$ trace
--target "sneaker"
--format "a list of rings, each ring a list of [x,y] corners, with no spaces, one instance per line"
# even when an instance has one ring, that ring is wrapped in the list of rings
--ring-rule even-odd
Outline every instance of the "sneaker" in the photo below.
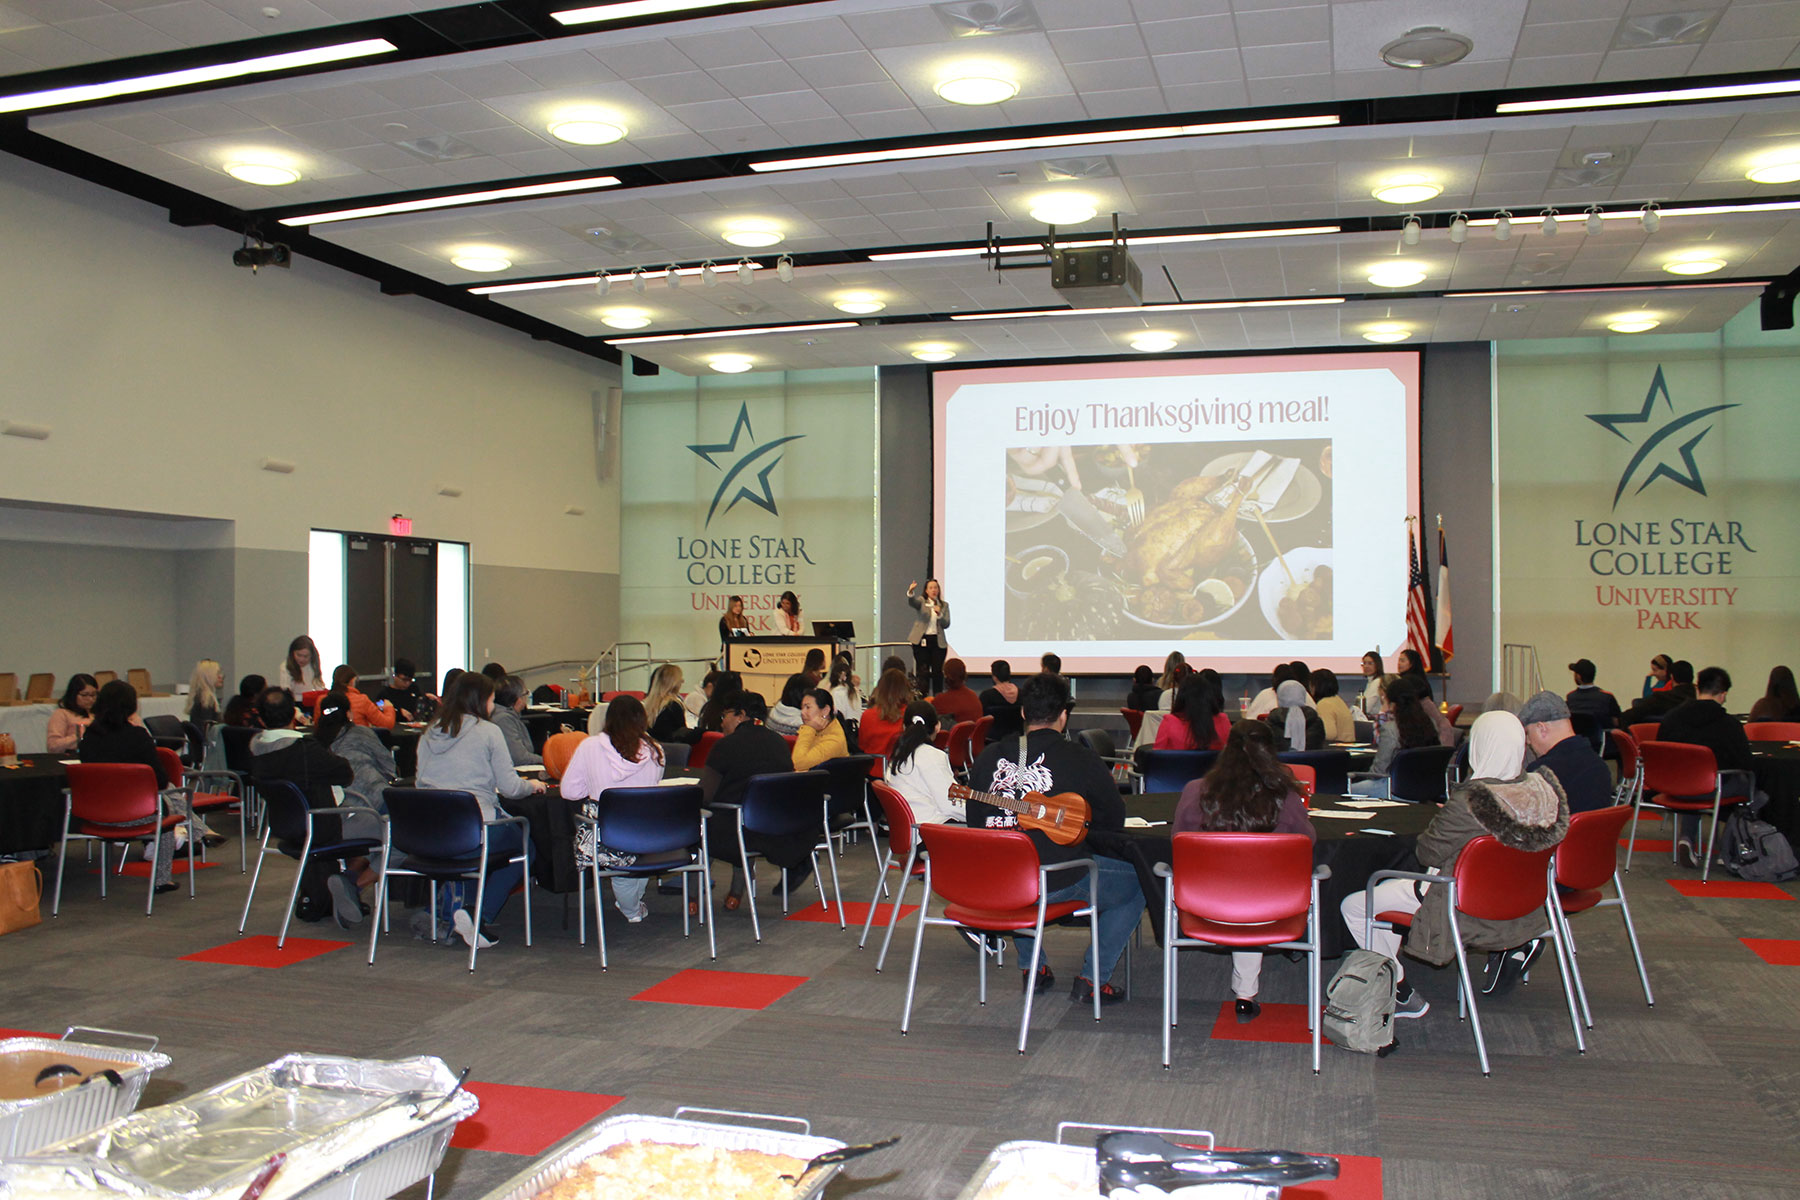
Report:
[[[326,887],[332,899],[334,919],[341,929],[361,924],[364,918],[363,906],[356,892],[346,877],[335,873],[327,878]]]
[[[628,923],[640,923],[648,916],[650,911],[646,902],[640,901],[634,910],[628,910],[620,906],[615,905],[624,916]]]
[[[466,945],[471,945],[478,949],[488,948],[497,944],[497,940],[489,937],[485,932],[478,933],[473,920],[467,910],[459,909],[453,914],[452,923],[454,931]]]
[[[1676,855],[1678,864],[1682,867],[1690,869],[1698,869],[1700,865],[1697,849],[1694,843],[1685,839],[1678,839],[1676,845]]]
[[[1544,949],[1544,940],[1540,938],[1524,946],[1508,952],[1506,957],[1510,966],[1522,982],[1528,982],[1530,969]]]
[[[1483,995],[1491,995],[1500,993],[1504,990],[1510,990],[1510,984],[1506,984],[1503,990],[1503,980],[1506,975],[1506,952],[1489,952],[1485,963],[1480,990]]]
[[[1235,1011],[1237,1022],[1241,1024],[1247,1024],[1251,1022],[1260,1014],[1261,1008],[1260,1004],[1254,999],[1236,998],[1235,1003]]]
[[[1086,978],[1077,976],[1074,981],[1071,991],[1072,1002],[1091,1003],[1094,995],[1093,983]],[[1126,998],[1125,990],[1109,983],[1103,983],[1100,988],[1100,997],[1102,1005],[1113,1005],[1123,1002]]]
[[[1038,969],[1034,991],[1035,994],[1045,994],[1055,983],[1054,974],[1047,964],[1041,964]],[[1022,992],[1030,981],[1029,972],[1021,969],[1022,985]]]
[[[1430,1005],[1420,993],[1410,987],[1406,987],[1405,994],[1396,996],[1396,1007],[1394,1015],[1396,1019],[1410,1019],[1423,1017],[1430,1009]]]

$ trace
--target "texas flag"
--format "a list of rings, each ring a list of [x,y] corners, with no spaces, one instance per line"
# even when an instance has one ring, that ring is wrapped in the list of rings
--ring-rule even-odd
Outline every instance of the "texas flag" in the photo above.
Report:
[[[1438,591],[1436,599],[1435,630],[1439,640],[1438,645],[1443,661],[1448,662],[1454,654],[1451,599],[1450,594],[1450,575],[1444,533],[1440,523],[1438,530],[1439,538],[1438,556],[1439,560],[1438,579]]]

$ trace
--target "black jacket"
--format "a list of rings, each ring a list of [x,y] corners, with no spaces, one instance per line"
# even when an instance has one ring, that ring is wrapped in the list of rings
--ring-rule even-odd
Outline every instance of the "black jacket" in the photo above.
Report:
[[[158,788],[168,787],[170,781],[151,736],[144,727],[128,724],[117,730],[107,730],[97,722],[90,725],[79,742],[78,755],[82,763],[141,764],[150,766],[155,771]]]
[[[271,781],[288,781],[299,787],[310,808],[339,808],[332,787],[349,787],[355,780],[355,772],[350,762],[336,754],[311,735],[284,741],[274,748],[261,749],[253,741],[251,771],[253,779],[259,784]],[[328,816],[319,818],[315,825],[315,843],[333,842],[341,839],[341,826],[338,818]]]
[[[1658,740],[1705,746],[1712,750],[1719,770],[1752,771],[1754,765],[1748,740],[1743,726],[1716,701],[1696,698],[1680,705],[1662,718]]]
[[[1118,830],[1124,828],[1125,810],[1119,789],[1105,763],[1087,746],[1069,740],[1052,729],[1033,730],[1027,737],[1024,770],[1020,770],[1019,737],[1009,736],[988,744],[971,769],[971,785],[977,790],[1017,798],[1030,791],[1050,795],[1075,791],[1086,799],[1091,809],[1091,829]],[[1017,817],[1010,811],[971,798],[967,803],[967,822],[970,827],[1008,829],[1017,828]],[[1079,843],[1061,847],[1040,831],[1026,830],[1044,864],[1086,857],[1091,853]],[[1056,887],[1067,881],[1052,881]]]
[[[1579,735],[1573,735],[1557,743],[1536,760],[1535,766],[1548,769],[1556,778],[1566,796],[1570,813],[1610,807],[1613,802],[1613,785],[1610,771],[1588,741]]]

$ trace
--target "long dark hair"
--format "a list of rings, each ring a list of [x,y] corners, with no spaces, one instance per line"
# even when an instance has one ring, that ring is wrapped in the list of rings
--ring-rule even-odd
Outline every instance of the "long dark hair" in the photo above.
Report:
[[[310,652],[309,661],[310,670],[315,677],[322,675],[322,665],[317,647],[313,640],[308,635],[301,635],[294,638],[291,642],[284,666],[286,672],[292,682],[303,682],[304,676],[298,667],[294,656],[297,650],[304,648]]]
[[[1793,671],[1785,665],[1778,665],[1771,670],[1764,699],[1775,701],[1779,706],[1782,713],[1791,713],[1800,706],[1800,690],[1797,690],[1795,677]]]
[[[777,605],[778,611],[785,602],[791,602],[792,606],[790,613],[797,618],[800,614],[800,603],[795,593],[791,590],[782,592],[778,598]]]
[[[722,731],[721,717],[724,710],[724,704],[743,688],[741,673],[734,671],[717,671],[712,678],[712,690],[698,717],[698,728],[703,731]]]
[[[1426,678],[1426,673],[1424,661],[1416,650],[1406,647],[1398,651],[1396,658],[1397,673],[1403,676],[1415,676],[1421,679]],[[1410,666],[1402,666],[1401,663],[1410,663]]]
[[[1186,718],[1197,747],[1203,749],[1215,749],[1217,739],[1216,718],[1225,708],[1222,676],[1213,668],[1203,668],[1193,674],[1193,690],[1187,703]]]
[[[125,680],[113,680],[102,686],[91,711],[94,725],[98,729],[115,732],[123,729],[129,722],[129,718],[138,711],[138,695],[135,688]]]
[[[790,708],[798,709],[801,699],[810,689],[810,681],[806,675],[798,673],[789,676],[784,684],[779,703]]]
[[[356,669],[351,664],[340,664],[332,673],[330,690],[345,693],[355,688],[358,677]]]
[[[1270,832],[1277,826],[1284,800],[1297,786],[1291,771],[1279,758],[1274,730],[1265,721],[1236,721],[1217,760],[1205,777],[1200,796],[1199,813],[1202,830],[1213,832]]]
[[[833,658],[828,681],[831,686],[848,685],[854,670],[853,660],[849,654],[841,653]]]
[[[91,714],[92,709],[84,711],[78,705],[77,698],[80,692],[89,687],[100,688],[94,676],[87,674],[75,674],[70,679],[64,694],[58,704],[60,708],[79,714]]]
[[[902,729],[890,752],[889,771],[897,771],[906,765],[920,746],[932,743],[938,728],[938,714],[928,701],[918,700],[906,705]]]
[[[326,695],[320,705],[318,719],[314,727],[314,735],[321,744],[330,746],[351,724],[350,704],[344,690],[333,690]]]
[[[480,720],[486,718],[489,700],[494,696],[494,683],[486,675],[464,670],[446,691],[442,705],[433,727],[453,737],[459,735],[465,716]]]
[[[638,762],[640,750],[648,746],[651,757],[659,764],[664,761],[662,747],[647,733],[648,723],[645,709],[641,701],[629,695],[619,695],[609,703],[603,720],[602,733],[610,739],[614,747],[627,762]]]
[[[1426,688],[1419,675],[1388,676],[1383,692],[1392,705],[1399,747],[1406,748],[1438,744],[1436,726],[1420,705],[1426,698]]]

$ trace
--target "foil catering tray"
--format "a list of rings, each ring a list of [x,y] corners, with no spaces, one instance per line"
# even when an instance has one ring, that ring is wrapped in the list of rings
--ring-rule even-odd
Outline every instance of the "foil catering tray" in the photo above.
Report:
[[[478,1100],[466,1091],[455,1091],[456,1077],[440,1059],[367,1060],[294,1053],[176,1103],[137,1112],[83,1136],[45,1147],[32,1156],[0,1164],[0,1197],[121,1197],[136,1200],[237,1200],[274,1153],[287,1158],[263,1195],[266,1200],[383,1200],[435,1171],[456,1124],[478,1110]]]
[[[60,1039],[41,1037],[17,1037],[0,1040],[0,1061],[9,1056],[72,1056],[117,1064],[117,1084],[107,1077],[93,1077],[84,1083],[26,1098],[0,1100],[0,1159],[27,1154],[45,1145],[74,1138],[134,1111],[153,1072],[171,1064],[169,1056],[156,1052],[157,1038],[146,1035],[71,1025]],[[92,1040],[97,1036],[128,1039],[148,1044],[137,1048],[122,1048]]]
[[[645,1141],[791,1155],[805,1160],[845,1145],[841,1141],[811,1135],[809,1122],[799,1118],[698,1108],[679,1108],[673,1118],[631,1114],[602,1118],[574,1132],[523,1170],[487,1194],[482,1200],[529,1200],[568,1174],[575,1166],[619,1143]],[[812,1172],[804,1181],[806,1188],[793,1192],[793,1200],[816,1200],[842,1165],[831,1165]],[[797,1131],[764,1129],[684,1119],[684,1113],[791,1124]],[[707,1200],[698,1194],[692,1197],[671,1195],[667,1200]]]
[[[1011,1198],[1035,1197],[1039,1200],[1072,1200],[1101,1197],[1098,1161],[1093,1146],[1066,1144],[1063,1139],[1070,1130],[1123,1130],[1152,1133],[1201,1142],[1211,1149],[1215,1143],[1211,1132],[1065,1122],[1058,1126],[1058,1142],[1019,1140],[1002,1143],[994,1148],[959,1194],[956,1200],[975,1200],[979,1197],[1001,1195]],[[1219,1183],[1198,1185],[1154,1194],[1194,1200],[1277,1200],[1281,1188],[1235,1183]]]

